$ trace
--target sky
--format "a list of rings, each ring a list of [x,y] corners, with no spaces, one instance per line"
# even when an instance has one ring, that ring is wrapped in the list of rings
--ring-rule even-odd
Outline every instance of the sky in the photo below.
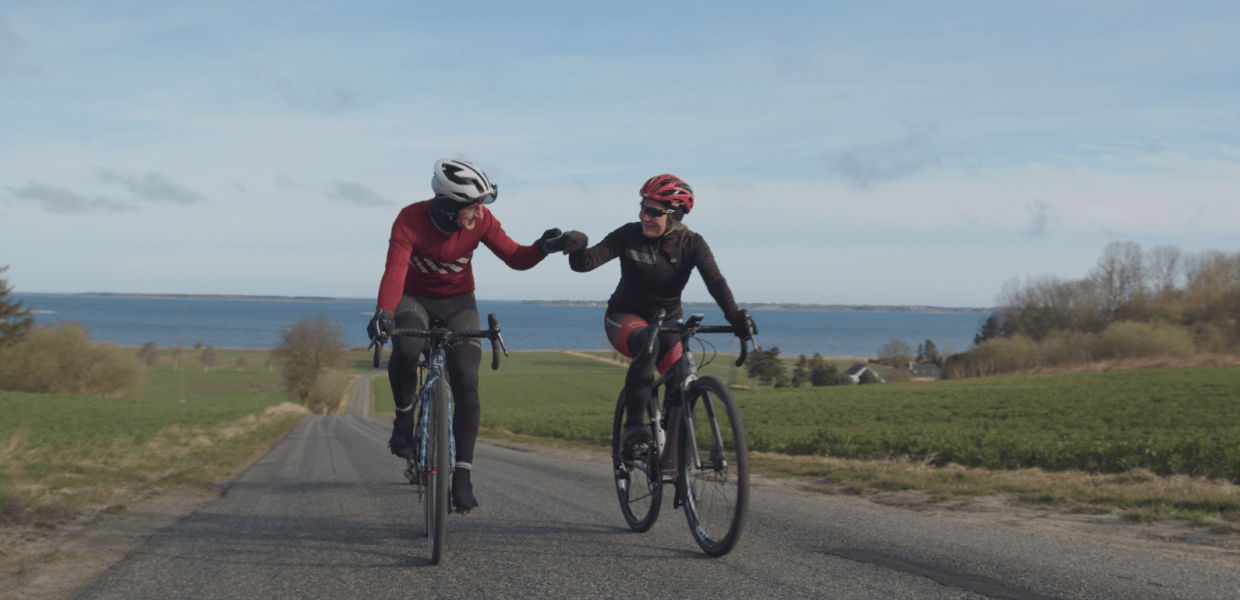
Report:
[[[491,208],[511,238],[528,245],[549,227],[584,231],[594,243],[637,216],[638,189],[650,176],[671,172],[693,185],[697,204],[684,223],[706,238],[738,302],[991,307],[1005,280],[1034,276],[1085,277],[1110,242],[1237,252],[1240,223],[1240,3],[1076,0],[1029,2],[520,2],[124,2],[4,0],[0,5],[0,265],[15,292],[103,292],[375,297],[392,222],[402,206],[430,198],[432,165],[445,156],[474,161],[502,192]],[[512,271],[481,246],[473,258],[479,299],[604,300],[619,280],[615,261],[588,274],[574,274],[560,254],[527,271]],[[683,299],[711,299],[696,276]]]

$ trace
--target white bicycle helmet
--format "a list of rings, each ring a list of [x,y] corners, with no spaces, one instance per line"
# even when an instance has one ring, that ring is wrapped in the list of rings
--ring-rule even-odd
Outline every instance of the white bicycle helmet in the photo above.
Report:
[[[493,203],[497,196],[497,186],[491,183],[483,171],[468,161],[456,159],[441,159],[434,164],[434,173],[431,184],[435,194],[448,198],[462,204],[471,204],[479,202],[486,204]]]

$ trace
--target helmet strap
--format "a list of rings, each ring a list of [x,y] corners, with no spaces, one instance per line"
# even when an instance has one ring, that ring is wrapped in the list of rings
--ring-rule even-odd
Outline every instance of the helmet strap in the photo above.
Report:
[[[673,218],[669,215],[666,228],[663,233],[660,237],[668,235],[673,232],[678,230],[687,229],[680,221]]]
[[[458,213],[460,208],[460,204],[444,196],[437,195],[431,200],[429,211],[432,222],[438,230],[447,235],[450,235],[461,230],[456,222]]]

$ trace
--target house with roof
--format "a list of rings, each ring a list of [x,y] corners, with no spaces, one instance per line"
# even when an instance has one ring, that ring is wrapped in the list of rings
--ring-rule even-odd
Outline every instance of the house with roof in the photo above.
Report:
[[[931,363],[908,363],[910,364],[900,366],[898,370],[908,373],[911,381],[933,381],[942,378],[942,370],[937,364]]]
[[[860,384],[863,374],[868,371],[878,382],[885,383],[884,379],[878,376],[878,374],[871,369],[864,363],[855,363],[842,373],[846,376],[855,384]]]

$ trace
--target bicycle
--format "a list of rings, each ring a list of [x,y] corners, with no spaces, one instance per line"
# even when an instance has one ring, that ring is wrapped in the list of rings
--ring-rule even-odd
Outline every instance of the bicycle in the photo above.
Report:
[[[653,383],[645,421],[651,432],[651,442],[625,449],[622,437],[626,409],[625,392],[621,391],[614,417],[612,444],[613,471],[622,512],[630,528],[637,532],[648,531],[657,519],[662,503],[663,484],[671,483],[676,487],[673,508],[683,507],[693,537],[702,550],[712,556],[722,556],[731,551],[739,541],[746,517],[748,497],[748,450],[742,421],[736,404],[726,384],[714,376],[701,376],[688,341],[703,333],[735,333],[733,326],[702,326],[703,314],[692,314],[687,321],[660,326],[666,311],[660,310],[648,328],[646,352],[652,352],[658,332],[678,332],[683,353],[675,365]],[[660,410],[657,391],[663,385],[668,385],[667,406]],[[743,338],[737,366],[742,365],[747,357],[747,343]],[[755,327],[748,332],[751,340],[757,332]]]
[[[413,427],[414,450],[407,460],[405,475],[411,484],[418,486],[418,496],[425,509],[426,533],[430,543],[432,565],[440,564],[445,550],[447,513],[453,512],[450,501],[451,476],[455,463],[455,445],[452,433],[452,398],[445,364],[448,341],[458,338],[486,338],[490,340],[493,354],[492,369],[498,369],[500,350],[507,356],[496,314],[488,314],[488,329],[455,331],[442,327],[441,320],[433,319],[429,325],[431,329],[397,328],[389,335],[419,337],[429,340],[429,348],[425,351],[426,358],[418,360],[418,380],[422,382],[412,409],[417,411]],[[383,341],[381,337],[373,340],[375,369],[380,365]]]

